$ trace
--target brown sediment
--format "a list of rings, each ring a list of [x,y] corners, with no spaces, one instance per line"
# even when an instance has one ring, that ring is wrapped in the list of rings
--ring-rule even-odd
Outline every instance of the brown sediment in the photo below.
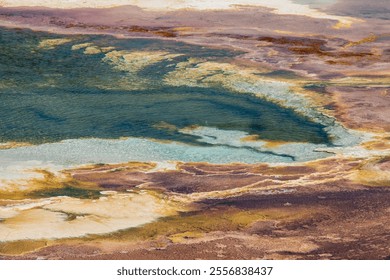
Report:
[[[52,242],[48,247],[22,255],[14,256],[2,254],[2,259],[34,259],[38,258],[57,259],[222,259],[349,259],[385,259],[390,253],[387,245],[390,240],[388,232],[389,189],[380,189],[340,192],[309,192],[267,195],[251,195],[222,200],[206,200],[203,210],[179,216],[170,217],[141,227],[123,231],[102,237],[93,236],[79,240],[74,239]]]
[[[266,140],[262,140],[264,143],[263,147],[266,148],[271,148],[269,149],[275,148],[288,143],[289,142],[283,141],[278,141]],[[253,142],[260,141],[260,136],[258,135],[248,135],[248,136],[241,138],[240,141],[245,142]]]
[[[259,135],[248,135],[248,136],[241,138],[240,141],[247,142],[255,142],[260,140],[260,139]]]
[[[174,28],[166,27],[149,27],[133,26],[129,26],[131,27],[126,27],[126,29],[128,32],[135,33],[149,33],[163,37],[172,38],[177,37],[177,34]],[[120,27],[120,29],[125,29],[122,27]]]
[[[353,181],[357,182],[364,185],[374,187],[382,186],[389,187],[390,185],[390,155],[387,155],[379,157],[374,157],[361,163],[358,169],[355,170],[351,177]]]
[[[374,34],[370,34],[370,35],[360,40],[354,42],[350,42],[345,45],[344,48],[347,48],[357,46],[362,44],[374,42],[380,38],[380,36]]]
[[[170,124],[163,121],[158,123],[154,125],[153,126],[153,127],[158,129],[172,131],[176,131],[179,129],[174,125]]]
[[[130,163],[112,165],[106,164],[95,166],[84,167],[80,169],[68,171],[73,175],[71,176],[77,180],[77,181],[90,183],[92,182],[97,186],[108,189],[112,189],[116,190],[125,191],[146,182],[146,176],[145,172],[149,171],[156,167],[156,163],[150,163],[128,162]],[[126,174],[130,174],[133,176],[126,176]]]
[[[21,147],[31,146],[32,144],[24,142],[8,142],[6,143],[0,143],[0,150],[3,149],[9,149]]]
[[[261,47],[268,46],[268,47],[275,46],[282,46],[293,53],[297,55],[313,55],[331,57],[340,59],[341,58],[357,58],[373,56],[374,54],[370,52],[345,51],[345,45],[342,50],[342,48],[330,48],[328,45],[328,40],[323,39],[319,39],[307,37],[295,37],[275,36],[273,37],[269,36],[257,37],[248,35],[228,34],[212,34],[216,36],[227,37],[232,38],[240,40],[251,40],[269,43],[270,44],[261,44],[257,46]],[[358,45],[364,42],[373,42],[376,40],[366,40],[359,43],[354,42],[346,44],[346,46],[353,46]],[[339,63],[335,61],[334,63]]]
[[[390,150],[390,136],[383,135],[385,136],[379,136],[375,137],[375,140],[365,142],[361,145],[366,149],[371,150],[381,150],[386,151]]]
[[[221,196],[224,190],[231,190],[243,188],[251,186],[255,189],[267,188],[269,186],[287,187],[305,185],[309,184],[314,185],[322,182],[342,180],[346,178],[359,164],[359,160],[333,159],[331,160],[322,160],[302,165],[273,167],[265,164],[249,165],[244,164],[222,165],[215,165],[203,163],[182,163],[178,164],[176,170],[162,171],[156,171],[150,170],[147,172],[122,168],[117,165],[110,167],[85,168],[81,170],[76,170],[70,171],[74,179],[81,182],[87,182],[95,184],[102,188],[123,191],[137,186],[142,188],[153,189],[157,189],[177,193],[189,194],[202,192],[206,193],[214,191],[221,191]],[[303,181],[300,180],[303,178],[308,178]]]
[[[375,160],[367,160],[340,157],[287,166],[272,166],[265,164],[250,165],[246,164],[216,165],[204,163],[178,163],[175,171],[153,171],[154,164],[136,163],[94,166],[68,171],[76,181],[125,192],[125,184],[129,188],[132,181],[139,181],[138,189],[159,188],[168,200],[186,200],[188,210],[164,217],[140,227],[114,232],[107,235],[93,235],[81,238],[58,239],[45,243],[25,240],[21,243],[3,242],[0,247],[0,258],[34,259],[39,258],[62,259],[169,259],[173,257],[183,259],[203,258],[208,259],[235,259],[270,258],[317,259],[368,258],[381,259],[389,255],[389,248],[383,245],[389,241],[388,229],[384,223],[388,219],[390,190],[383,179],[378,185],[378,177],[364,176],[364,181],[356,179],[356,174],[369,170],[385,174],[389,166],[389,157],[380,157]],[[123,182],[122,186],[112,186],[110,181]],[[193,245],[198,249],[194,253]],[[227,197],[224,192],[231,192]]]
[[[98,25],[82,23],[66,23],[61,20],[50,19],[50,24],[68,29],[95,29],[101,31],[107,31],[114,32],[119,31],[129,33],[138,33],[147,35],[148,34],[155,35],[168,38],[172,38],[177,37],[177,33],[174,28],[168,27],[160,27],[156,26],[156,27],[132,25],[133,26],[120,26],[104,25],[100,24]]]
[[[350,128],[367,131],[380,132],[390,132],[390,113],[389,109],[390,103],[390,99],[387,93],[390,89],[389,87],[376,87],[368,86],[364,87],[348,86],[331,86],[326,88],[332,97],[333,102],[332,105],[336,108],[335,113],[335,117],[348,127]]]
[[[129,163],[113,164],[96,164],[77,168],[77,172],[89,171],[93,170],[99,172],[104,172],[125,171],[148,171],[156,167],[156,163],[150,162],[127,162]]]
[[[49,245],[50,243],[51,242],[41,240],[35,241],[30,240],[22,241],[18,240],[20,241],[11,242],[7,242],[1,243],[0,241],[0,254],[3,254],[11,256],[15,255],[19,255],[29,253],[45,247]]]
[[[6,188],[2,188],[0,191],[1,199],[16,200],[23,199],[27,199],[35,196],[38,192],[47,191],[53,191],[65,188],[65,187],[79,189],[93,190],[97,190],[98,188],[96,184],[89,182],[82,182],[75,179],[71,176],[68,172],[64,171],[58,174],[42,169],[32,170],[41,177],[37,178],[33,178],[19,181],[17,179],[16,181],[7,183]],[[20,184],[27,186],[27,187],[20,188]]]

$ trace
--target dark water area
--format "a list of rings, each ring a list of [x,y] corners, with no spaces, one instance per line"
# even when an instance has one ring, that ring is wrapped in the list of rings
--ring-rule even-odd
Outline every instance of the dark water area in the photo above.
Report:
[[[67,36],[74,41],[49,49],[37,48],[40,40],[67,37],[25,30],[0,29],[0,142],[17,141],[36,143],[54,142],[66,139],[95,138],[143,137],[164,140],[173,140],[198,145],[206,145],[197,141],[197,137],[183,134],[173,129],[164,129],[160,123],[167,123],[180,129],[192,125],[215,127],[226,130],[237,130],[259,135],[261,139],[270,140],[321,143],[330,143],[323,126],[282,107],[249,94],[240,94],[221,88],[176,87],[168,86],[162,82],[164,75],[175,69],[177,63],[184,61],[191,57],[203,58],[214,61],[235,57],[239,53],[207,48],[169,41],[140,39],[123,40],[107,36]],[[148,88],[140,90],[136,87],[123,89],[102,89],[101,85],[114,85],[125,78],[127,74],[113,68],[110,64],[102,61],[106,54],[85,55],[82,50],[71,51],[73,45],[88,42],[101,47],[112,46],[117,50],[140,51],[163,51],[182,54],[181,56],[146,67],[137,73],[140,78],[148,83]]]
[[[73,187],[69,186],[64,186],[66,187],[50,189],[45,189],[39,190],[29,193],[29,197],[32,198],[41,198],[52,197],[65,196],[83,199],[98,199],[103,196],[102,195],[99,190],[92,190]]]

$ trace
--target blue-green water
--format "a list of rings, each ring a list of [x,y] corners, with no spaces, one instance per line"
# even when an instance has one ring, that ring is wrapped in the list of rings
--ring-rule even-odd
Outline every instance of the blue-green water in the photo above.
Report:
[[[36,143],[55,142],[67,139],[137,137],[177,141],[197,145],[207,145],[197,141],[197,136],[187,135],[171,129],[163,129],[159,126],[162,122],[170,124],[180,129],[192,125],[213,127],[224,130],[236,130],[259,135],[261,139],[297,142],[330,143],[323,126],[293,112],[254,96],[232,92],[222,88],[176,87],[165,85],[162,81],[165,75],[175,69],[177,63],[185,61],[192,57],[203,58],[207,60],[218,61],[234,57],[239,53],[223,50],[211,49],[169,41],[138,39],[122,40],[107,36],[69,36],[73,41],[48,50],[37,47],[41,40],[50,38],[67,37],[23,30],[0,29],[0,142],[17,141]],[[144,68],[137,75],[149,85],[145,89],[129,88],[123,89],[103,89],[102,85],[115,85],[127,77],[125,72],[116,70],[108,63],[102,62],[105,54],[85,55],[82,50],[71,51],[72,45],[89,42],[101,47],[112,46],[117,50],[164,51],[183,54],[168,62],[163,61]]]

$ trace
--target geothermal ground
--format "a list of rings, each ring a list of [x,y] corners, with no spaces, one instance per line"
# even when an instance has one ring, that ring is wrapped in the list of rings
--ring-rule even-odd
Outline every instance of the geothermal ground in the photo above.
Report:
[[[390,55],[389,8],[386,1],[376,0],[369,4],[359,0],[301,1],[297,0],[263,1],[149,1],[145,4],[130,0],[96,1],[22,1],[0,1],[0,148],[0,259],[390,259]]]

